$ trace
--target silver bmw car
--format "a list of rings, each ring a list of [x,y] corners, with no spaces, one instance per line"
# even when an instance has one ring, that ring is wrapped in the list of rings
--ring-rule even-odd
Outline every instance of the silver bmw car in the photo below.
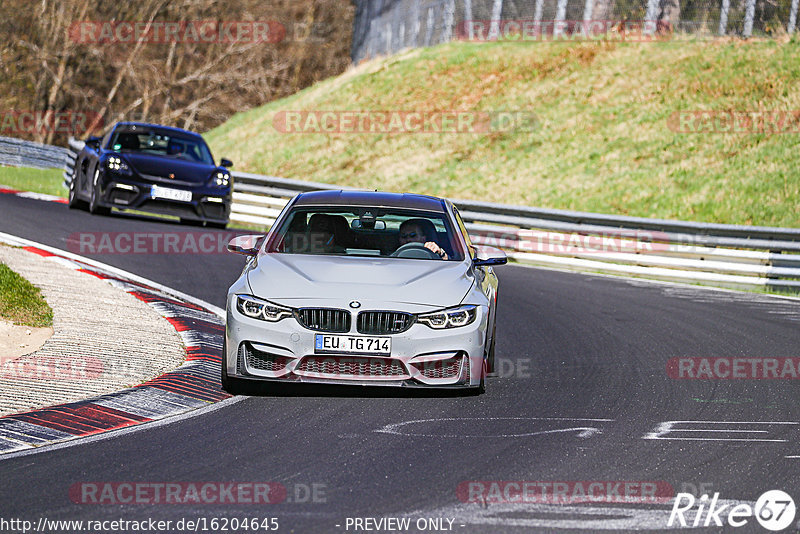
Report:
[[[472,244],[456,207],[448,200],[423,195],[354,191],[317,191],[299,194],[287,204],[266,236],[240,236],[229,242],[228,250],[249,256],[243,272],[229,290],[222,367],[222,388],[235,395],[250,381],[451,388],[467,388],[476,394],[485,390],[485,376],[493,369],[498,280],[491,266],[507,263],[503,250]]]

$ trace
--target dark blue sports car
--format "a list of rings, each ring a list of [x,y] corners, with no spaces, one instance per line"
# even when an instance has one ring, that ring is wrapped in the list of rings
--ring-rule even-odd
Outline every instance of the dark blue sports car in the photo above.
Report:
[[[204,223],[217,227],[225,227],[229,220],[233,183],[228,169],[233,163],[223,158],[217,166],[207,145],[199,134],[182,129],[144,123],[119,122],[103,138],[90,137],[77,157],[69,190],[69,206],[73,208],[88,204],[89,211],[94,214],[107,214],[114,208],[121,210],[135,210],[179,217],[182,222],[193,224]]]

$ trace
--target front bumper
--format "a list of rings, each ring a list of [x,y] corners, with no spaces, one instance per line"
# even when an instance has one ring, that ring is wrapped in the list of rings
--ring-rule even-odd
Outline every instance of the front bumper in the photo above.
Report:
[[[464,327],[436,330],[417,322],[403,333],[381,336],[391,338],[391,355],[315,353],[315,335],[322,333],[303,328],[293,316],[274,323],[253,319],[242,315],[235,308],[235,296],[231,295],[228,302],[224,364],[229,377],[257,380],[304,383],[335,383],[353,385],[375,385],[409,387],[419,386],[434,387],[478,387],[484,372],[484,351],[488,319],[485,307],[479,306],[476,321]],[[347,335],[362,336],[353,328]]]
[[[191,201],[184,202],[151,197],[151,183],[139,181],[133,178],[129,179],[124,179],[114,176],[112,181],[105,183],[100,192],[99,204],[104,207],[115,208],[122,210],[133,210],[164,215],[176,216],[183,219],[221,223],[227,223],[230,217],[231,195],[230,189],[221,190],[202,185],[194,186],[171,186],[176,189],[186,190],[192,193]]]

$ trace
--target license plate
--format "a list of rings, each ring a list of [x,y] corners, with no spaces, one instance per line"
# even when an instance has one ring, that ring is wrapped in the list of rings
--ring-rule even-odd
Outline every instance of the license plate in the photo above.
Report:
[[[372,354],[389,355],[391,352],[391,338],[383,337],[352,336],[344,335],[335,335],[315,334],[315,353],[341,353]]]
[[[151,189],[151,198],[159,198],[178,201],[191,202],[192,198],[192,194],[191,191],[180,190],[153,185]]]

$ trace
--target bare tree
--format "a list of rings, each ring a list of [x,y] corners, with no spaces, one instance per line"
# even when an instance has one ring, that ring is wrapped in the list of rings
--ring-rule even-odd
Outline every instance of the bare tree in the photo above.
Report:
[[[116,3],[81,0],[1,0],[0,5],[0,31],[5,36],[0,45],[0,109],[34,111],[45,117],[68,110],[97,114],[91,131],[98,134],[120,119],[135,119],[206,130],[226,120],[234,113],[286,96],[319,80],[341,73],[349,64],[354,6],[346,0],[231,0],[223,4],[215,0],[146,0]],[[105,22],[112,29],[121,22],[177,23],[180,27],[206,21],[228,24],[240,21],[269,21],[274,38],[265,42],[254,39],[179,39],[164,43],[152,40],[76,39],[75,27],[85,21]],[[66,135],[49,127],[17,135],[45,142],[65,142]]]

